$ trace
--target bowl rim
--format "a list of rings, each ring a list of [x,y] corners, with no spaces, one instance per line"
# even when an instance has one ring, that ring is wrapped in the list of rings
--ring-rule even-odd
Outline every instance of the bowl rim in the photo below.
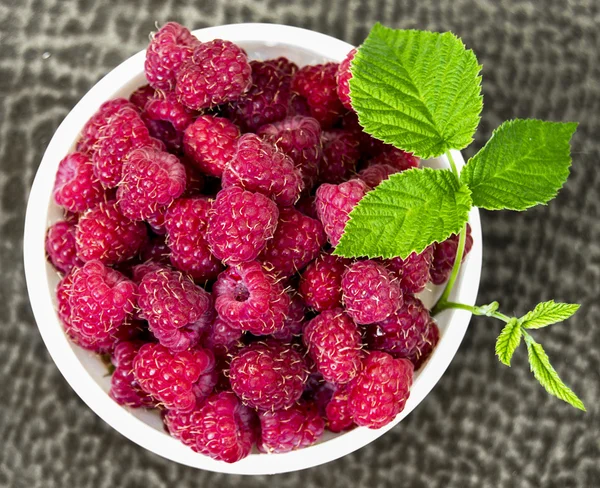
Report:
[[[53,183],[58,163],[71,148],[74,140],[85,122],[103,102],[113,97],[116,92],[143,70],[145,49],[124,61],[106,75],[89,90],[67,115],[54,134],[43,156],[30,192],[26,213],[24,236],[24,265],[29,298],[36,322],[49,353],[61,373],[80,398],[101,418],[121,434],[149,451],[171,460],[193,467],[217,472],[235,474],[275,474],[305,469],[340,458],[370,443],[395,426],[415,408],[435,386],[451,362],[461,343],[468,326],[471,314],[463,310],[446,310],[438,317],[448,320],[452,333],[440,341],[433,356],[422,369],[404,409],[393,422],[378,430],[358,428],[316,445],[283,454],[251,455],[237,463],[227,464],[194,452],[176,440],[148,425],[111,399],[90,374],[76,356],[60,324],[51,298],[54,291],[40,271],[47,266],[44,247]],[[244,23],[209,27],[192,32],[203,41],[221,37],[236,42],[254,42],[284,44],[312,50],[328,58],[342,60],[353,46],[331,36],[306,29],[278,24]],[[475,207],[470,214],[474,246],[460,273],[451,298],[471,305],[475,303],[480,279],[482,259],[482,240],[479,212]],[[465,164],[460,152],[452,151],[458,168]]]

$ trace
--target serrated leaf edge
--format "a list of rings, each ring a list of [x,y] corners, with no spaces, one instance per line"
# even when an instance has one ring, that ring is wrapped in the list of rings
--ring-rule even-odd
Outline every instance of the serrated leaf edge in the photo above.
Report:
[[[497,339],[495,348],[495,352],[498,357],[499,361],[507,366],[511,366],[510,361],[515,351],[521,343],[521,339],[523,334],[521,326],[517,318],[513,318],[505,325]]]

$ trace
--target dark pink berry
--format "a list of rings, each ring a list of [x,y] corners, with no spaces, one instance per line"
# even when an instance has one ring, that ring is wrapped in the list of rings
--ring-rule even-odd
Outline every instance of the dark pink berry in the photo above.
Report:
[[[130,95],[129,100],[132,104],[136,106],[140,111],[143,111],[145,107],[147,102],[155,96],[156,92],[154,88],[147,84],[142,86],[137,89]]]
[[[300,280],[299,291],[308,307],[318,311],[322,311],[335,308],[341,306],[342,296],[342,291],[341,286],[342,276],[347,267],[348,261],[330,254],[323,254],[312,263],[309,264],[302,274]]]
[[[141,341],[123,341],[116,345],[112,354],[111,362],[115,368],[111,378],[111,385],[109,394],[118,404],[135,408],[152,408],[156,406],[156,402],[149,394],[142,390],[137,382],[133,373],[133,361],[139,350],[144,343]]]
[[[318,215],[323,225],[329,241],[333,246],[337,245],[342,235],[351,211],[358,203],[369,189],[363,181],[358,179],[353,179],[338,185],[326,184],[321,185],[317,190],[316,195],[316,206]]]
[[[413,364],[416,372],[428,359],[439,341],[439,330],[435,321],[431,320],[428,325],[425,335],[422,336],[421,339],[408,358]]]
[[[349,411],[348,403],[349,393],[349,385],[344,385],[337,388],[325,409],[325,413],[327,421],[327,427],[331,432],[338,433],[350,429],[354,424],[352,417]]]
[[[231,42],[218,39],[202,43],[194,50],[191,60],[182,67],[177,74],[176,81],[176,93],[182,103],[193,110],[200,110],[240,99],[250,88],[252,83],[252,70],[247,57],[243,50]]]
[[[400,170],[388,164],[374,164],[364,169],[359,172],[358,177],[366,183],[369,187],[374,188],[378,186],[381,182],[388,179],[391,175],[399,172]]]
[[[357,326],[347,314],[340,308],[326,310],[306,324],[303,337],[304,343],[318,370],[326,381],[336,384],[343,384],[352,380],[357,374],[361,366],[361,335]]]
[[[48,259],[59,272],[66,274],[75,266],[80,266],[84,263],[77,257],[76,246],[76,240],[75,236],[76,226],[66,221],[60,221],[48,228],[45,241],[45,250]]]
[[[59,164],[54,185],[53,196],[56,203],[64,208],[69,212],[80,213],[94,206],[104,200],[104,190],[100,182],[94,175],[94,168],[89,156],[83,153],[75,152],[67,155]]]
[[[427,247],[424,251],[418,254],[413,252],[404,260],[400,257],[381,261],[400,281],[400,285],[404,293],[409,294],[416,294],[423,290],[430,279],[430,270],[433,258],[433,245]]]
[[[381,164],[385,164],[393,167],[400,171],[402,171],[418,167],[420,159],[412,154],[388,145],[388,148],[368,161],[367,165],[370,166]]]
[[[148,129],[150,136],[156,140],[160,141],[164,145],[164,149],[173,154],[181,155],[183,144],[183,132],[176,130],[171,123],[160,120],[151,120],[146,113],[142,112],[140,116]]]
[[[337,93],[340,100],[346,109],[352,110],[350,95],[349,80],[353,77],[350,69],[352,61],[358,49],[355,48],[351,50],[340,64],[338,68],[336,76],[337,84]]]
[[[297,72],[298,68],[296,64],[285,57],[281,56],[273,59],[266,60],[265,63],[268,63],[278,68],[282,72],[287,75],[292,76]]]
[[[100,133],[100,129],[106,125],[112,116],[124,107],[137,108],[125,98],[117,98],[103,103],[91,118],[87,121],[82,130],[80,138],[76,146],[76,151],[90,154],[95,151],[95,147],[98,141]]]
[[[309,446],[317,442],[324,432],[325,423],[319,414],[318,410],[313,403],[303,402],[284,410],[270,411],[263,411],[258,414],[261,425],[261,433],[257,444],[259,451],[267,453],[283,453]]]
[[[459,234],[452,234],[449,238],[442,242],[434,244],[434,251],[432,263],[430,271],[431,276],[431,280],[435,285],[440,285],[447,281],[451,273],[456,257],[459,241]],[[471,227],[467,223],[467,232],[463,257],[463,261],[471,250],[473,243],[473,239],[471,233]]]
[[[103,202],[81,216],[76,230],[76,242],[78,255],[84,262],[97,259],[106,264],[113,264],[120,263],[134,257],[147,242],[147,231],[143,222],[135,222],[124,216],[119,210],[114,202]]]
[[[377,351],[373,351],[364,357],[362,370],[349,387],[348,408],[350,414],[357,425],[364,426],[374,429],[380,428],[392,421],[404,408],[413,379],[413,366],[411,362],[405,359],[395,359],[387,353]]]
[[[322,136],[323,146],[323,156],[319,164],[319,182],[338,184],[344,181],[355,171],[356,165],[360,156],[359,141],[352,133],[341,129],[334,129],[336,130],[324,131]]]
[[[286,317],[284,321],[284,325],[282,329],[273,333],[272,335],[275,339],[286,342],[291,342],[294,337],[302,335],[306,312],[306,308],[302,297],[296,293],[290,294],[290,305]]]
[[[217,316],[211,325],[203,339],[203,345],[212,350],[216,356],[225,356],[233,347],[242,338],[243,332],[238,324],[232,323]]]
[[[189,109],[180,103],[174,93],[170,92],[165,93],[163,91],[147,101],[144,111],[150,120],[157,120],[170,123],[177,131],[183,132],[194,120],[194,112]]]
[[[211,207],[207,228],[207,239],[214,256],[229,264],[235,264],[254,260],[265,246],[268,239],[272,238],[276,228],[279,212],[274,202],[260,193],[253,193],[237,187],[232,187],[220,191]]]
[[[224,169],[227,164],[235,155],[237,148],[237,141],[240,135],[238,127],[227,119],[208,115],[199,116],[185,131],[183,141],[185,153],[202,172],[212,176],[221,177]]]
[[[314,219],[318,219],[315,202],[315,197],[311,195],[304,194],[298,201],[295,206],[295,208],[304,214]]]
[[[143,262],[152,261],[165,264],[169,262],[170,250],[167,245],[165,240],[165,236],[161,235],[152,235],[140,251],[140,258]]]
[[[257,436],[258,424],[255,413],[249,408],[243,405],[237,397],[231,392],[224,391],[210,396],[205,402],[189,413],[182,413],[181,411],[169,410],[164,419],[167,427],[172,436],[179,439],[193,450],[218,460],[233,463],[247,456],[250,452]]]
[[[254,343],[242,349],[232,360],[230,366],[229,377],[232,389],[245,405],[261,410],[277,410],[291,407],[301,397],[307,377],[306,365],[300,354],[293,346],[275,341]]]

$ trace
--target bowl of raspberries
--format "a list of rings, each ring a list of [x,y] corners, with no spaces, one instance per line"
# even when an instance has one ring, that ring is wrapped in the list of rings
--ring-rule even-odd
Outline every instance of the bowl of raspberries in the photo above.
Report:
[[[405,259],[343,259],[333,254],[352,209],[367,192],[396,172],[420,166],[448,167],[445,158],[421,161],[364,133],[351,106],[348,85],[353,46],[323,34],[283,25],[245,24],[214,27],[192,31],[171,21],[152,34],[148,48],[127,60],[96,84],[66,117],[47,148],[30,193],[25,230],[25,268],[31,303],[41,333],[52,358],[75,391],[104,420],[129,439],[166,458],[197,468],[237,474],[263,474],[298,470],[331,461],[364,446],[397,424],[428,394],[453,359],[471,316],[460,310],[446,311],[433,318],[429,312],[451,271],[459,238],[453,237]],[[475,303],[481,266],[481,232],[477,209],[471,215],[466,258],[453,293],[463,303]]]

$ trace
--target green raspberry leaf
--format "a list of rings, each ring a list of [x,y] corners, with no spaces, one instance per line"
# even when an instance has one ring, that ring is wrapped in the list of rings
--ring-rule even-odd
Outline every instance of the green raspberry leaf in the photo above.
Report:
[[[551,301],[539,303],[534,309],[521,318],[521,324],[523,328],[530,329],[536,329],[544,327],[566,320],[576,313],[580,306],[579,304],[556,303],[552,299]]]
[[[462,149],[470,144],[479,123],[482,104],[480,66],[472,50],[467,50],[461,40],[450,32],[442,33],[413,30],[396,30],[385,27],[378,23],[373,28],[355,56],[351,65],[352,77],[349,82],[352,105],[366,132],[385,142],[424,158],[439,156],[450,149]]]
[[[345,257],[362,257],[360,256],[390,258],[399,256],[405,258],[413,252],[421,253],[430,243],[443,241],[454,233],[458,233],[467,221],[472,204],[469,189],[460,183],[450,171],[427,168],[419,169],[415,168],[395,174],[368,193],[350,213],[350,218],[340,241],[333,254]]]
[[[581,410],[586,411],[585,407],[583,403],[572,390],[565,385],[551,365],[548,357],[543,348],[539,343],[535,342],[529,334],[524,333],[531,370],[536,378],[549,394],[553,395],[560,399]]]
[[[493,135],[487,143],[475,156],[470,159],[461,172],[461,181],[468,185],[472,192],[474,205],[490,210],[508,209],[521,211],[538,204],[544,204],[556,196],[568,177],[571,163],[570,140],[577,127],[578,123],[566,123],[552,122],[530,119],[515,119],[504,123],[494,131]]]
[[[510,361],[515,351],[521,342],[522,333],[522,329],[517,318],[513,318],[505,326],[497,339],[495,349],[496,354],[502,363],[510,367]]]

